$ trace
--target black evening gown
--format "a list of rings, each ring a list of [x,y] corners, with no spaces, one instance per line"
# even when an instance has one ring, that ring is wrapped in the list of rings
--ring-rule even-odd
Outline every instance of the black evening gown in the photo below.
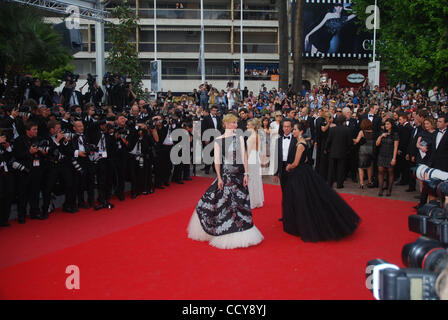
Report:
[[[306,163],[305,152],[304,152],[299,165],[292,171],[283,195],[283,227],[285,232],[300,237],[306,242],[317,242],[322,241],[337,240],[352,234],[356,229],[360,222],[360,218],[348,204],[325,182],[321,176],[314,171],[310,165]],[[305,144],[301,143],[305,147],[305,151],[307,147]]]
[[[222,151],[221,177],[224,185],[223,190],[219,190],[217,178],[209,187],[199,201],[193,213],[187,230],[189,238],[200,241],[208,241],[210,245],[223,249],[230,249],[242,247],[246,247],[258,244],[263,240],[263,236],[253,223],[250,204],[250,199],[248,187],[243,185],[244,173],[244,165],[241,163],[242,159],[237,156],[241,148],[239,140],[235,135],[224,139],[216,139],[215,143],[219,143]]]

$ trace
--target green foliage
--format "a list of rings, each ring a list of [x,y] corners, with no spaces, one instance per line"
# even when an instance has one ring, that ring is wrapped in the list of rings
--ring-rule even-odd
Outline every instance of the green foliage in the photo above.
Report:
[[[29,7],[7,3],[0,3],[0,77],[11,77],[16,74],[30,72],[34,75],[38,74],[42,75],[46,74],[50,75],[55,69],[66,68],[71,69],[73,66],[68,65],[73,58],[62,44],[60,35],[52,27],[52,25],[44,23],[41,13],[35,9]],[[50,77],[49,79],[43,78],[52,82]]]
[[[377,32],[377,52],[383,67],[387,67],[390,82],[395,83],[401,80],[417,83],[426,86],[440,85],[444,86],[448,85],[448,0],[378,0],[378,5],[380,12],[380,28]],[[365,12],[367,7],[374,4],[374,0],[352,0],[352,5],[364,27],[368,16]]]
[[[129,42],[135,34],[139,18],[135,14],[129,7],[126,0],[121,0],[111,13],[112,17],[118,19],[118,24],[108,22],[105,27],[108,28],[107,37],[107,41],[113,44],[105,61],[112,73],[114,73],[129,77],[132,82],[133,90],[139,98],[143,95],[143,88],[142,79],[144,74],[138,55],[135,43]]]

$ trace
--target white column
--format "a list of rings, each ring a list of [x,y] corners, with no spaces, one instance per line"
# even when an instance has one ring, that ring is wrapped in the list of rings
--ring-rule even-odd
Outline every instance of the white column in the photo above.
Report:
[[[157,7],[156,0],[154,0],[154,12],[153,10],[154,18],[154,60],[157,60],[157,17],[156,19],[157,11]]]
[[[244,70],[245,70],[243,54],[243,0],[241,0],[240,7],[240,90],[243,90],[244,88],[244,80],[245,82],[244,75]]]
[[[200,60],[201,66],[201,80],[203,84],[205,81],[205,65],[204,46],[204,28],[203,9],[203,0],[201,0],[200,4],[201,8],[200,14],[201,18],[201,35],[200,50],[201,62]]]

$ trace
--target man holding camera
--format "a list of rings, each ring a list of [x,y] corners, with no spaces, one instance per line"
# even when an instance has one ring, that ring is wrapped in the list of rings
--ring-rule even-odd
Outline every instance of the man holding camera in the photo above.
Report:
[[[89,158],[91,151],[90,144],[88,138],[84,133],[84,126],[81,120],[76,120],[73,125],[73,130],[75,134],[72,140],[71,148],[72,158],[72,162],[74,173],[74,190],[77,194],[77,207],[86,209],[94,207],[94,167]],[[85,204],[84,198],[84,194],[87,189],[88,197],[88,205]]]
[[[41,216],[39,205],[40,186],[41,186],[43,170],[43,158],[46,152],[38,147],[39,143],[37,137],[38,131],[38,127],[36,123],[29,121],[25,123],[25,135],[21,135],[14,141],[13,148],[13,152],[16,163],[17,183],[19,187],[17,192],[18,200],[18,220],[20,224],[24,224],[26,220],[27,208],[28,202],[30,205],[30,213],[31,219],[46,219],[45,215]]]
[[[115,138],[111,133],[113,128],[113,124],[107,123],[106,119],[102,119],[94,124],[89,133],[88,140],[91,144],[91,151],[89,158],[95,171],[98,183],[98,206],[94,207],[96,211],[105,208],[113,209],[114,205],[110,203],[112,185],[113,170],[111,157],[112,158],[116,148]]]
[[[70,160],[70,146],[69,139],[65,137],[61,130],[61,124],[57,121],[49,121],[48,126],[49,134],[46,138],[48,142],[49,148],[48,154],[45,158],[45,181],[43,189],[43,216],[47,217],[50,209],[51,193],[54,189],[58,181],[61,182],[65,196],[65,202],[63,206],[63,212],[74,213],[78,211],[75,204],[75,194],[73,191],[73,169]]]
[[[12,157],[12,148],[10,144],[13,138],[13,134],[12,129],[2,129],[0,136],[0,227],[7,227],[11,225],[8,223],[9,219],[11,210],[11,206],[14,196],[14,176],[10,165],[10,161]],[[9,137],[5,131],[10,131]]]
[[[128,138],[130,131],[127,125],[127,119],[124,115],[120,115],[116,117],[115,126],[116,151],[113,157],[113,161],[114,167],[116,173],[117,183],[116,187],[115,192],[120,201],[124,201],[125,197],[124,195],[124,191],[126,175],[128,164]]]

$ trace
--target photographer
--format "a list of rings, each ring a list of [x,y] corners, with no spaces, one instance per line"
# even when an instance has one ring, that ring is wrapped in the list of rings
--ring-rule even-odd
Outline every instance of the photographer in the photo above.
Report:
[[[86,103],[91,103],[93,104],[95,108],[99,108],[101,105],[104,94],[103,90],[101,88],[91,74],[88,74],[88,78],[86,84],[88,84],[88,92],[84,95],[84,99]]]
[[[101,119],[93,125],[89,133],[88,140],[91,144],[90,148],[91,152],[89,156],[90,161],[92,162],[98,183],[98,206],[94,207],[96,211],[105,208],[112,209],[114,206],[110,202],[112,187],[113,167],[112,160],[111,160],[116,150],[116,145],[114,136],[109,133],[113,127],[113,124],[107,123],[106,119]]]
[[[25,123],[25,135],[21,135],[14,141],[13,148],[13,154],[15,159],[15,163],[17,178],[16,182],[19,187],[17,192],[18,200],[18,220],[20,224],[24,224],[26,220],[27,208],[27,204],[30,203],[30,213],[31,219],[46,219],[40,215],[39,202],[40,188],[42,180],[43,169],[42,165],[43,157],[46,153],[38,147],[40,142],[37,140],[38,127],[36,123],[29,121]]]
[[[10,162],[12,155],[12,148],[10,144],[12,140],[13,136],[12,129],[0,129],[0,227],[6,227],[11,225],[8,223],[9,219],[11,210],[11,206],[14,196],[14,178]]]
[[[13,139],[17,138],[20,134],[25,134],[23,118],[19,116],[19,108],[13,108],[5,106],[3,109],[5,113],[4,117],[0,120],[0,127],[4,128],[8,128],[13,130]]]
[[[115,194],[116,194],[120,201],[124,201],[125,198],[124,193],[124,189],[126,176],[128,165],[127,161],[128,159],[128,137],[130,133],[130,129],[127,125],[127,119],[124,115],[120,115],[116,117],[115,126],[115,136],[117,149],[112,159],[114,166],[117,181],[116,182]]]
[[[151,164],[144,160],[149,159],[149,149],[150,143],[153,144],[153,141],[150,142],[151,136],[148,135],[148,131],[146,125],[142,123],[137,123],[137,130],[133,130],[129,137],[129,164],[131,183],[131,198],[134,199],[144,191],[145,179],[145,172],[146,166]]]
[[[95,184],[94,175],[95,173],[93,165],[89,158],[91,151],[90,144],[88,138],[84,133],[84,126],[82,121],[74,121],[73,130],[75,134],[72,140],[71,146],[72,150],[72,161],[74,176],[74,191],[77,196],[77,206],[75,206],[75,211],[78,207],[86,209],[94,207],[94,182]],[[87,189],[88,197],[88,205],[85,204],[84,198],[84,194]]]
[[[61,103],[65,110],[67,110],[74,105],[82,105],[84,102],[83,96],[81,92],[76,90],[76,86],[77,82],[72,80],[66,80],[65,86],[62,91],[61,96]]]
[[[63,205],[63,212],[74,213],[78,211],[75,205],[75,194],[73,191],[73,172],[72,165],[70,161],[71,146],[68,137],[67,139],[61,131],[61,124],[56,121],[49,121],[48,124],[49,135],[45,138],[48,142],[49,148],[48,154],[45,158],[45,164],[43,194],[43,213],[44,217],[47,217],[49,212],[51,199],[51,193],[59,181],[63,188],[63,192],[65,195],[65,201]]]
[[[112,83],[111,81],[110,96],[110,103],[113,107],[115,113],[122,113],[126,105],[126,90],[125,86],[123,82],[118,75],[114,75]]]

